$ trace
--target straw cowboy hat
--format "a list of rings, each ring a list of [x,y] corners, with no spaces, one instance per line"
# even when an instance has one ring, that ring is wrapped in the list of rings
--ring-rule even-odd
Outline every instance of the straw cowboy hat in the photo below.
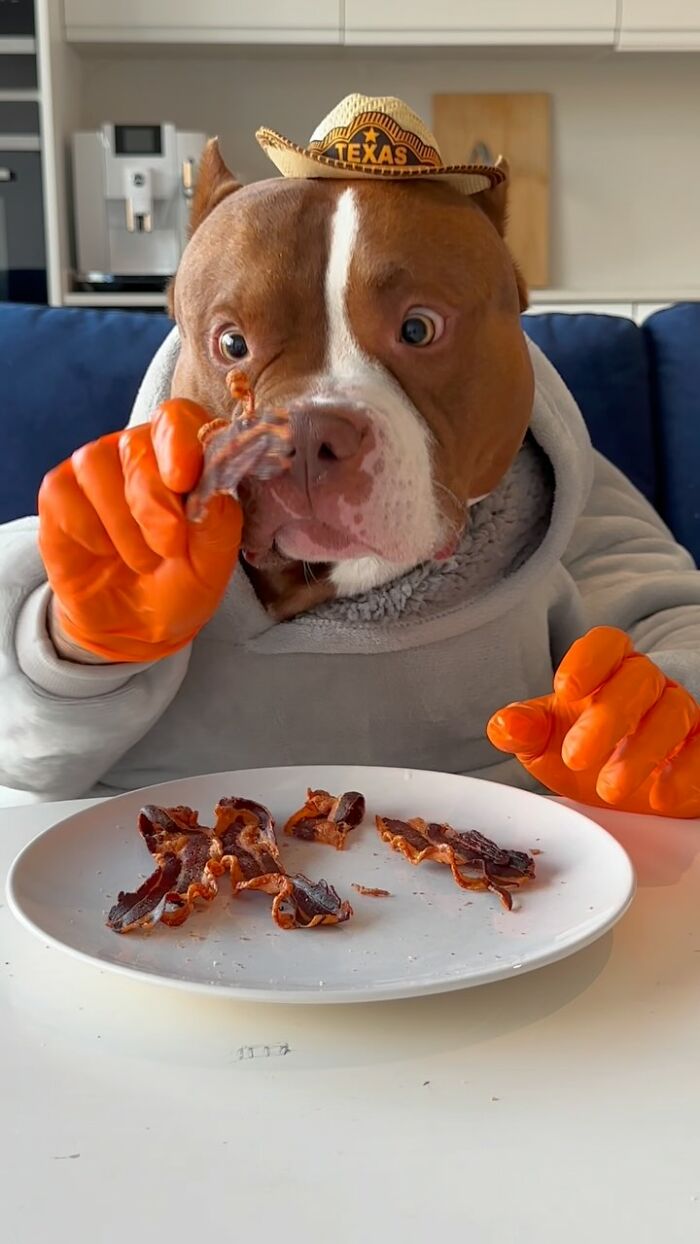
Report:
[[[507,180],[505,165],[445,165],[434,137],[422,120],[401,100],[390,97],[369,97],[353,94],[342,100],[319,125],[304,148],[267,127],[257,131],[256,137],[262,148],[285,178],[376,178],[446,182],[468,196]]]

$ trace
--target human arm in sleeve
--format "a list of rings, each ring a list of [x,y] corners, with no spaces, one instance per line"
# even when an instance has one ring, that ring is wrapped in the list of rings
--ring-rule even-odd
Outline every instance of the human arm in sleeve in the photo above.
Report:
[[[564,561],[580,595],[583,616],[590,629],[563,658],[550,696],[499,710],[489,724],[489,738],[501,750],[516,754],[528,770],[553,791],[585,802],[636,811],[691,817],[700,815],[700,575],[688,553],[676,543],[656,512],[616,468],[597,455],[594,485]]]
[[[37,518],[28,518],[0,527],[0,785],[54,799],[77,797],[86,793],[115,762],[151,728],[178,692],[188,666],[190,649],[186,647],[169,657],[152,663],[80,663],[62,659],[54,646],[47,625],[51,594],[37,545]]]

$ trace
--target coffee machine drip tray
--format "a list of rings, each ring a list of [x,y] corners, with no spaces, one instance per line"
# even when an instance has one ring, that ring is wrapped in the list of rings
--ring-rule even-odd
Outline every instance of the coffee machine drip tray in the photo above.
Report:
[[[142,275],[126,275],[95,273],[91,272],[83,276],[77,276],[74,281],[74,289],[79,292],[102,293],[134,293],[138,292],[159,293],[164,293],[172,277],[152,274]]]

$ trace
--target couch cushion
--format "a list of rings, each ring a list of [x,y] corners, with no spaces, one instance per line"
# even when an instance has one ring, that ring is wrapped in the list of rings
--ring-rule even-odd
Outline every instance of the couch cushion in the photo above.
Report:
[[[4,400],[0,409],[0,522],[34,511],[42,475],[83,443],[125,425],[137,388],[152,356],[167,333],[171,322],[163,315],[131,312],[36,308],[0,304],[1,374]],[[650,499],[656,501],[656,482],[643,334],[630,321],[608,316],[556,314],[524,317],[524,329],[553,362],[578,400],[596,446],[621,467]]]
[[[652,370],[652,396],[657,416],[658,454],[661,482],[660,507],[676,536],[700,564],[700,304],[680,304],[651,316],[644,324]]]
[[[651,502],[657,504],[658,494],[648,368],[644,337],[639,327],[625,318],[598,314],[553,313],[523,317],[523,327],[528,336],[538,344],[559,372],[578,403],[587,424],[594,446],[622,470]]]
[[[39,308],[7,304],[0,305],[0,374],[2,401],[0,408],[0,522],[35,512],[37,491],[44,474],[82,444],[125,425],[139,384],[153,355],[172,325],[165,315],[129,312]]]

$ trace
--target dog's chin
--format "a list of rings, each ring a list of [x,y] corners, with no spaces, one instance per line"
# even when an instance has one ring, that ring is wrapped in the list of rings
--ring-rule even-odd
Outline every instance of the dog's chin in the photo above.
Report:
[[[291,521],[282,525],[275,534],[275,547],[284,558],[311,563],[333,563],[367,557],[373,552],[367,546],[353,538],[349,533],[344,532],[316,519],[306,518]]]

